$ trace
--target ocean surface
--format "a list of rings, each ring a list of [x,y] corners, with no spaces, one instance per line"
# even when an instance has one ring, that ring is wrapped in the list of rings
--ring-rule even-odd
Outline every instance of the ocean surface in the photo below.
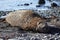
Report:
[[[38,6],[38,0],[0,0],[0,11],[10,11],[14,10],[27,9],[32,9],[37,10],[35,9],[40,10],[48,10],[50,8],[47,8],[51,6],[51,3],[53,2],[54,2],[60,6],[60,0],[56,1],[58,0],[53,0],[50,2],[49,0],[45,0],[46,3],[40,7],[36,7],[37,4]],[[26,6],[23,4],[28,3],[29,5],[30,6]]]

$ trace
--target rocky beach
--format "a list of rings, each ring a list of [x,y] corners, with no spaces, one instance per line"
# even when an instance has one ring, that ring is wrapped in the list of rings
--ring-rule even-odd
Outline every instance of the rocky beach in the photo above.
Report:
[[[1,0],[0,2],[1,2],[0,7],[1,9],[0,9],[0,40],[60,40],[60,5],[59,4],[60,4],[60,2],[59,2],[60,0],[57,1],[57,0],[44,0],[42,1],[42,0],[33,2],[34,0],[33,1],[28,1],[26,0],[24,4],[24,0],[21,1],[21,3],[18,2],[18,1],[15,0],[15,1],[14,0],[11,2],[11,0],[7,1],[7,0],[3,0],[3,1]],[[41,20],[43,20],[44,18],[45,22],[43,22],[45,24],[45,27],[41,29],[43,30],[43,32],[39,32],[40,30],[37,31],[36,30],[23,30],[23,29],[21,29],[18,26],[12,26],[13,24],[12,25],[6,21],[6,17],[7,17],[7,15],[12,12],[12,13],[19,10],[31,10],[34,11],[36,14],[34,17],[38,14],[40,16],[40,18],[42,18]],[[36,19],[35,18],[34,19],[32,19],[33,21],[32,21],[33,23],[30,24],[34,24],[34,20],[35,20],[36,23]],[[4,2],[8,3],[10,1],[10,3],[6,5]],[[3,6],[4,6],[4,7],[1,7],[2,5],[1,4],[4,4]],[[15,3],[13,3],[14,1]],[[18,2],[17,4],[16,2]],[[11,5],[10,3],[12,3]],[[5,9],[4,7],[6,7]],[[17,23],[17,24],[19,24]],[[19,0],[20,1],[20,0]],[[23,2],[23,3],[22,3]],[[37,3],[38,2],[38,3]],[[47,4],[48,3],[48,4]],[[37,20],[38,20],[38,19]],[[40,20],[40,19],[39,20]],[[14,21],[14,20],[13,20]],[[34,25],[35,26],[35,25]],[[39,26],[40,26],[40,25]],[[34,28],[33,29],[34,29]]]
[[[43,13],[43,14],[40,14],[41,17],[47,20],[48,25],[49,25],[47,28],[45,28],[46,30],[48,30],[48,32],[37,32],[37,31],[28,30],[26,31],[26,30],[19,29],[18,27],[12,27],[9,23],[7,23],[4,16],[1,16],[1,18],[0,18],[0,39],[2,39],[3,40],[4,39],[4,40],[60,40],[60,27],[59,26],[56,26],[57,23],[58,23],[58,25],[60,24],[58,23],[59,21],[56,22],[54,21],[55,19],[60,19],[59,13],[60,14],[60,10],[58,6],[57,8],[53,8],[52,10],[44,10],[44,11],[43,10],[38,11],[38,15],[39,13]],[[6,11],[6,12],[1,11],[1,14],[4,14],[5,13],[5,15],[8,14],[13,11]],[[43,16],[44,14],[47,13],[46,16]],[[51,24],[54,24],[52,27]],[[51,15],[52,13],[53,15]],[[49,26],[51,26],[50,28]],[[52,22],[49,22],[52,21]],[[46,11],[48,11],[46,12]],[[47,16],[49,16],[47,17]],[[49,20],[51,20],[49,21]],[[50,23],[52,23],[50,24]],[[34,10],[35,11],[35,10]],[[53,10],[53,11],[52,11]],[[37,11],[36,11],[37,12]],[[49,14],[48,14],[49,13]],[[47,14],[48,14],[48,15]],[[57,15],[56,14],[57,14]],[[54,22],[54,23],[53,22]],[[54,23],[55,23],[55,24]],[[44,30],[44,29],[43,30]],[[52,30],[53,29],[53,30]]]

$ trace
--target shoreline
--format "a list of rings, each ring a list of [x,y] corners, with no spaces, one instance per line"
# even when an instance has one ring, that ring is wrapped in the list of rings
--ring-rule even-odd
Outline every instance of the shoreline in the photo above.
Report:
[[[60,17],[59,15],[60,15],[60,7],[54,7],[54,8],[51,7],[51,9],[50,10],[34,10],[34,9],[32,9],[35,12],[41,16],[46,18],[50,18],[53,13],[53,16]],[[5,18],[7,14],[8,14],[9,12],[12,12],[17,10],[13,10],[13,11],[0,11],[0,18]],[[31,10],[31,9],[21,9],[21,10]],[[17,11],[18,11],[18,10]]]

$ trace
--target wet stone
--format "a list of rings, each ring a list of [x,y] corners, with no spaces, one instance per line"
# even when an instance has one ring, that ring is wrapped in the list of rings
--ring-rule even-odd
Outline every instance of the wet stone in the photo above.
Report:
[[[39,40],[41,39],[35,38],[35,40]]]
[[[29,6],[29,4],[27,3],[23,4],[26,6]]]
[[[52,3],[51,5],[52,7],[56,7],[59,6],[55,3]]]
[[[10,12],[12,11],[0,11],[0,17],[3,16],[4,16]]]
[[[21,6],[19,4],[16,6]]]
[[[39,0],[38,4],[45,4],[45,0]]]
[[[31,2],[30,4],[32,4]]]
[[[40,5],[36,5],[36,7],[42,7]]]

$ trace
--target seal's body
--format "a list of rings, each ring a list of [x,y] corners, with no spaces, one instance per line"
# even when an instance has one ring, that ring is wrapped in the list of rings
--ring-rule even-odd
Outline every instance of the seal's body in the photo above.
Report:
[[[36,15],[32,10],[20,10],[18,11],[12,12],[7,15],[6,20],[6,21],[12,25],[13,26],[19,26],[21,28],[26,30],[31,29],[37,29],[35,30],[40,29],[41,29],[46,25],[43,23],[45,20],[39,17],[37,13]]]

